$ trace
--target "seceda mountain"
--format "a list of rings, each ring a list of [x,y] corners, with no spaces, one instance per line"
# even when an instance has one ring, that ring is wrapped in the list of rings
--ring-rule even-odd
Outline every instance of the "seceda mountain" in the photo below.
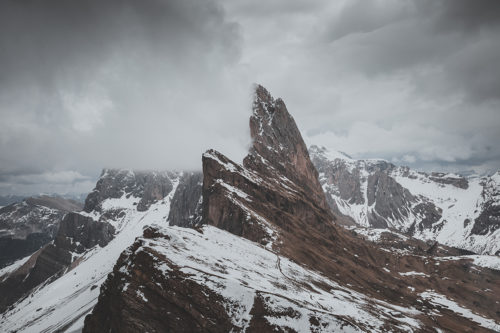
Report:
[[[275,100],[263,87],[257,86],[250,125],[253,144],[242,164],[236,163],[217,151],[207,151],[202,158],[203,173],[137,172],[122,170],[105,170],[92,193],[88,196],[83,212],[67,214],[61,221],[55,240],[31,256],[2,270],[0,289],[10,295],[2,304],[1,331],[34,332],[185,332],[191,331],[218,332],[240,331],[387,332],[500,331],[500,272],[490,268],[498,257],[491,256],[463,257],[460,249],[430,243],[392,232],[377,244],[366,240],[368,232],[342,226],[357,224],[397,229],[415,234],[427,216],[431,216],[430,229],[442,220],[445,211],[436,203],[384,179],[397,174],[380,172],[370,178],[369,170],[349,168],[349,174],[365,174],[349,182],[347,173],[328,171],[335,159],[318,163],[320,148],[314,148],[312,161],[298,129],[281,98]],[[402,195],[397,204],[383,200],[383,188]]]

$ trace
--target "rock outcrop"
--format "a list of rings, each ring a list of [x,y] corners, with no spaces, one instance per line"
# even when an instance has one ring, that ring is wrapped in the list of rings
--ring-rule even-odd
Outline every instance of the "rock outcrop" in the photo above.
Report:
[[[228,332],[235,328],[222,303],[223,298],[209,288],[188,278],[190,274],[182,271],[181,267],[177,266],[157,250],[143,247],[149,239],[154,239],[158,237],[169,237],[160,234],[154,229],[146,229],[144,233],[145,239],[136,241],[126,252],[122,254],[109,277],[103,286],[97,306],[93,309],[93,315],[86,317],[84,332],[204,332]]]
[[[469,185],[469,183],[467,179],[463,177],[459,176],[457,176],[451,177],[444,173],[432,172],[430,176],[429,175],[429,179],[437,183],[447,185],[452,185],[458,188],[463,189],[468,189]]]

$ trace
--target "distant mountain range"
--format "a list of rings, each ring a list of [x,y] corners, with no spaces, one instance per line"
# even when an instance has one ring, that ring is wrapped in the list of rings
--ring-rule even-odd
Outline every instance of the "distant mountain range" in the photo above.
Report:
[[[384,160],[355,160],[342,153],[329,151],[313,145],[309,150],[314,164],[319,172],[319,178],[327,197],[328,202],[333,211],[350,218],[359,227],[390,229],[422,240],[433,241],[481,254],[500,254],[500,172],[487,176],[472,175],[465,177],[454,174],[417,172],[407,167],[398,167]]]
[[[21,195],[8,195],[0,196],[0,207],[6,206],[10,204],[20,202],[27,198],[32,197],[38,197],[42,196],[51,197],[58,197],[69,200],[73,200],[82,203],[84,202],[87,195],[87,193],[78,193],[60,194],[54,193],[50,194],[43,193],[39,194],[35,194],[23,196]]]

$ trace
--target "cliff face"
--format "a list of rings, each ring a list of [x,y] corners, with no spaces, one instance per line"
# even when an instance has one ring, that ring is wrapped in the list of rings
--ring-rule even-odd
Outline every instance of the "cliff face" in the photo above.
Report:
[[[475,219],[473,229],[472,227],[471,233],[475,235],[487,236],[499,234],[500,230],[500,171],[495,174],[481,180],[482,189],[481,194],[482,202],[480,206],[481,212]],[[496,254],[500,256],[500,246]]]
[[[250,119],[250,132],[253,143],[248,155],[243,162],[244,167],[257,172],[264,177],[270,178],[283,177],[294,183],[311,196],[312,201],[316,202],[323,209],[328,210],[324,194],[318,179],[318,174],[309,157],[309,153],[295,122],[293,118],[289,113],[284,102],[279,98],[275,100],[263,86],[256,86],[255,97],[253,104],[253,113]]]
[[[170,225],[186,227],[193,227],[198,225],[201,223],[202,213],[202,188],[203,176],[201,172],[187,172],[182,175],[179,180],[179,183],[172,199],[168,221]]]
[[[217,151],[210,150],[203,155],[203,222],[229,231],[245,238],[271,246],[271,242],[277,239],[280,232],[276,229],[292,230],[300,225],[331,226],[336,219],[328,207],[323,190],[318,182],[317,172],[310,159],[307,149],[294,120],[288,112],[282,99],[275,100],[262,86],[257,86],[253,106],[253,113],[250,119],[250,128],[253,144],[242,165],[235,163]],[[330,227],[331,233],[336,234],[334,229]]]

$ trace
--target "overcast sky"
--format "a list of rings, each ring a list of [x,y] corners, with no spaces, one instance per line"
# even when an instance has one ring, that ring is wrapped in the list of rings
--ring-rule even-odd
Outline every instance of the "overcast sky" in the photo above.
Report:
[[[41,192],[84,192],[90,190],[103,167],[150,169],[201,169],[201,153],[214,147],[239,162],[245,154],[249,143],[249,120],[252,83],[261,83],[275,95],[283,98],[308,144],[319,144],[360,158],[377,157],[424,170],[435,170],[488,172],[500,167],[500,0],[281,0],[260,2],[245,0],[63,0],[25,1],[5,0],[0,2],[0,194],[27,194]]]

